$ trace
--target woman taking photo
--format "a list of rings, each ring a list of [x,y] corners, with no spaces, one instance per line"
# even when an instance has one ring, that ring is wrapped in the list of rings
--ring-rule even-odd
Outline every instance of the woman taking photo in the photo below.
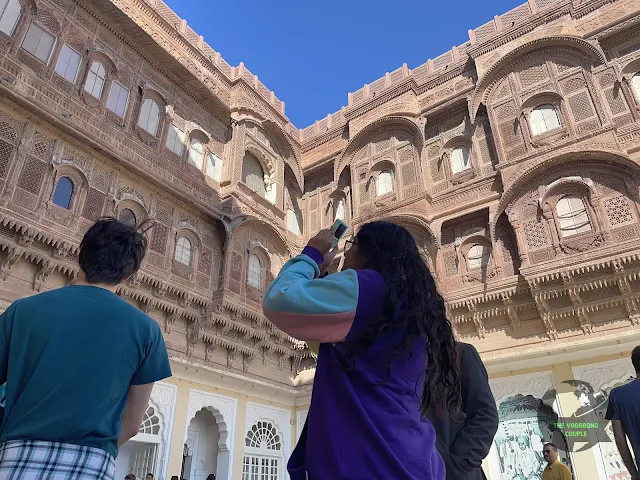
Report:
[[[299,442],[289,462],[288,469],[292,480],[323,480],[328,479],[441,480],[445,478],[444,464],[435,447],[435,432],[425,417],[428,407],[456,412],[460,403],[460,383],[452,327],[445,315],[444,301],[437,291],[434,280],[419,252],[414,240],[405,228],[387,222],[373,222],[363,226],[354,239],[348,242],[342,271],[318,279],[335,255],[332,249],[333,233],[326,229],[310,240],[302,254],[288,261],[266,292],[263,302],[264,313],[276,326],[296,339],[320,344],[310,411]]]

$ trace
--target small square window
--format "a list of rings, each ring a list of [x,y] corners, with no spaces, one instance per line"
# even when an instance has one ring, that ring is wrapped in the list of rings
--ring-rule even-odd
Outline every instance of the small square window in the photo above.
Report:
[[[0,0],[0,32],[2,32],[9,36],[13,35],[16,26],[20,18],[21,12],[21,5],[19,0]]]
[[[30,25],[22,44],[22,48],[33,55],[44,63],[48,64],[55,44],[56,38],[37,24],[33,22]]]
[[[129,90],[125,88],[117,82],[113,82],[111,88],[107,104],[107,108],[111,111],[117,114],[119,117],[124,118],[126,111],[129,95]]]
[[[377,196],[381,196],[393,191],[393,175],[391,171],[385,170],[380,173],[378,177],[376,187],[377,185]]]
[[[184,149],[184,145],[185,135],[184,131],[179,128],[173,124],[170,124],[168,129],[166,143],[166,147],[178,156],[182,156]]]
[[[62,48],[55,69],[56,73],[71,83],[75,83],[82,56],[66,44]]]
[[[208,153],[207,157],[206,174],[208,176],[217,182],[221,182],[222,166],[222,160],[213,153]]]
[[[160,110],[158,105],[152,98],[146,98],[141,107],[138,121],[138,125],[148,133],[156,137],[158,133],[158,129],[160,121]]]
[[[453,149],[451,156],[451,169],[453,174],[456,174],[462,172],[471,168],[471,154],[469,149],[464,147],[458,147]]]

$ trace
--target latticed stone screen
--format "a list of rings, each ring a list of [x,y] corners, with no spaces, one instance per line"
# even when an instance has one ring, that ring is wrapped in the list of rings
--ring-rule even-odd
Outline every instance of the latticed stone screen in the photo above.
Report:
[[[579,122],[585,120],[594,116],[594,111],[590,101],[588,93],[585,91],[577,94],[571,97],[569,97],[568,101],[574,118],[576,122]]]
[[[524,224],[524,231],[526,240],[529,247],[533,249],[547,246],[549,244],[549,240],[547,232],[545,226],[540,222],[535,221],[533,222],[529,222]]]
[[[169,228],[165,225],[156,222],[152,230],[151,241],[149,246],[150,250],[164,255],[166,252],[167,239],[169,231]]]
[[[200,259],[198,263],[198,269],[200,272],[208,275],[211,270],[213,253],[212,253],[211,249],[202,246],[200,254]]]
[[[608,89],[604,91],[606,99],[609,105],[611,111],[613,115],[617,115],[628,112],[628,108],[625,100],[620,89],[613,87],[615,88]]]
[[[0,138],[0,178],[4,178],[6,176],[9,164],[14,152],[14,145]]]
[[[450,250],[444,252],[443,256],[446,274],[449,276],[457,275],[458,271],[457,256],[455,250]]]
[[[32,194],[37,194],[40,190],[40,188],[44,179],[46,168],[46,164],[38,159],[29,156],[24,165],[18,180],[18,187]]]
[[[562,86],[562,89],[565,94],[570,94],[582,89],[586,87],[585,81],[583,77],[574,77],[576,78],[571,78],[565,81]]]
[[[86,197],[82,215],[86,219],[94,221],[101,217],[103,210],[106,197],[105,194],[94,188],[90,188],[88,192]]]
[[[415,184],[416,180],[416,176],[415,167],[413,163],[408,163],[402,166],[402,180],[404,185],[407,186]]]
[[[378,153],[388,149],[391,146],[392,140],[391,134],[387,134],[374,142],[374,149],[375,153]]]
[[[615,225],[632,222],[634,219],[630,205],[626,197],[622,195],[605,200],[604,204],[607,216],[611,225]]]
[[[549,74],[547,68],[545,64],[543,64],[530,66],[518,74],[521,85],[525,88],[542,83],[549,78]]]

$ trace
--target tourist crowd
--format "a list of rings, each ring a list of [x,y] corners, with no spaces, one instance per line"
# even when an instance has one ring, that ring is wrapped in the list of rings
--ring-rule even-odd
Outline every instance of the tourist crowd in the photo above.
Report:
[[[381,221],[363,225],[354,237],[347,241],[340,271],[328,274],[337,255],[338,230],[325,229],[312,238],[301,254],[288,261],[266,291],[263,301],[264,314],[277,328],[317,349],[317,365],[310,411],[298,443],[287,465],[291,480],[371,479],[394,480],[484,480],[482,462],[489,452],[500,421],[485,368],[474,346],[456,341],[433,277],[410,233],[401,226]],[[168,356],[159,324],[115,294],[118,285],[138,271],[147,249],[146,224],[132,226],[107,217],[94,223],[80,244],[78,279],[73,285],[15,301],[0,317],[0,372],[2,419],[0,430],[0,480],[46,479],[113,480],[118,448],[138,433],[155,382],[172,376]],[[640,480],[631,450],[640,453],[640,382],[634,381],[611,391],[606,418],[611,420],[615,442],[632,480]],[[511,480],[571,480],[571,470],[559,460],[558,447],[548,439],[541,451],[547,466],[540,469],[529,439],[522,436],[511,449]],[[640,375],[640,346],[633,350],[632,363]],[[131,473],[124,480],[136,479]]]

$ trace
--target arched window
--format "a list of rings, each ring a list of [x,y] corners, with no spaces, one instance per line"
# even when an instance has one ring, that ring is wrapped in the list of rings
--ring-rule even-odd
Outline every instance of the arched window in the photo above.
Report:
[[[287,217],[286,222],[288,231],[289,231],[297,235],[301,235],[299,223],[299,219],[297,213],[292,209],[287,209]]]
[[[248,268],[247,283],[248,285],[257,289],[263,289],[263,283],[262,266],[260,260],[257,255],[253,254],[249,258]]]
[[[640,105],[640,71],[633,76],[631,83],[633,92],[636,98],[636,100]]]
[[[467,255],[468,261],[468,269],[472,270],[484,268],[489,264],[490,256],[490,249],[485,245],[481,244],[477,244],[472,246],[469,250]]]
[[[545,104],[537,107],[532,110],[530,116],[530,124],[532,136],[542,134],[558,128],[561,126],[560,119],[555,107],[550,104]]]
[[[471,156],[470,149],[465,147],[457,147],[452,150],[451,157],[451,168],[452,174],[456,174],[464,171],[471,168]]]
[[[590,231],[592,228],[587,209],[583,200],[579,195],[567,195],[559,200],[556,206],[561,237],[564,237]]]
[[[106,79],[106,70],[103,64],[95,60],[92,64],[90,69],[87,74],[84,87],[84,90],[96,98],[101,99]]]
[[[393,191],[393,179],[392,172],[388,170],[383,170],[378,176],[376,185],[377,187],[377,195],[380,196],[384,195]]]
[[[0,31],[9,36],[13,34],[21,14],[21,3],[17,0],[0,0]]]
[[[340,199],[337,204],[337,206],[335,212],[334,220],[344,220],[345,214],[345,203],[344,199]]]
[[[131,209],[125,208],[120,213],[118,218],[119,220],[120,221],[129,225],[135,226],[137,223],[137,219],[135,214]]]
[[[247,433],[245,439],[245,454],[243,460],[243,471],[242,480],[277,480],[281,478],[283,440],[272,423],[265,421],[258,421]]]
[[[206,175],[218,182],[220,182],[222,173],[223,161],[213,153],[209,152],[207,156]]]
[[[145,416],[139,430],[139,433],[149,434],[154,435],[158,435],[160,432],[160,421],[153,407],[149,406],[145,413]]]
[[[250,188],[264,198],[266,195],[265,177],[263,168],[257,158],[251,154],[247,152],[244,157],[243,161],[242,178],[243,182]]]
[[[187,266],[191,266],[192,258],[192,245],[189,239],[185,237],[180,237],[177,242],[175,249],[174,260],[182,264]]]
[[[155,137],[158,132],[160,110],[158,105],[152,98],[146,98],[143,103],[141,109],[138,124],[141,128]]]
[[[191,145],[189,150],[189,154],[188,159],[189,163],[196,167],[197,169],[202,170],[204,153],[202,143],[198,140],[192,140]]]
[[[171,151],[177,155],[181,157],[183,153],[184,149],[184,143],[185,135],[184,131],[172,123],[168,128],[166,142],[166,147]]]
[[[70,208],[73,194],[73,184],[71,180],[67,177],[60,177],[57,182],[54,192],[52,200],[54,204],[63,208],[68,209]]]

